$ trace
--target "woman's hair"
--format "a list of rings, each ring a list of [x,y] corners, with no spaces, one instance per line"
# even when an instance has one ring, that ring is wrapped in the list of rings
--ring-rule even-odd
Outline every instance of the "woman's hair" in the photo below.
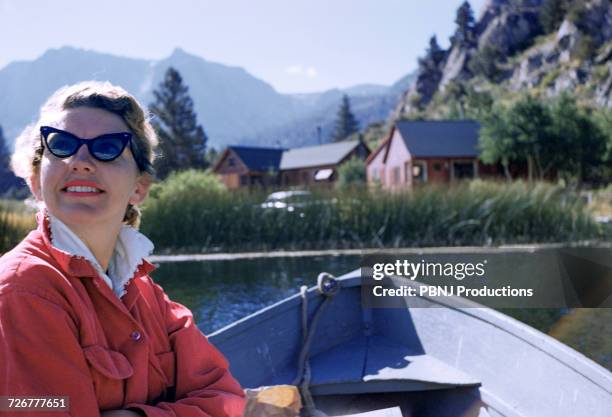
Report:
[[[16,175],[25,179],[31,187],[30,179],[33,174],[38,174],[43,153],[40,130],[42,125],[54,125],[64,111],[79,107],[88,107],[102,109],[117,115],[126,123],[132,134],[132,152],[141,175],[146,175],[152,182],[155,174],[153,167],[153,162],[155,158],[155,148],[158,143],[157,135],[149,121],[146,112],[137,100],[122,88],[107,82],[87,81],[58,89],[41,107],[38,120],[26,127],[16,139],[15,148],[11,161],[12,168]],[[124,217],[124,222],[135,227],[139,226],[140,214],[137,208],[129,204]]]

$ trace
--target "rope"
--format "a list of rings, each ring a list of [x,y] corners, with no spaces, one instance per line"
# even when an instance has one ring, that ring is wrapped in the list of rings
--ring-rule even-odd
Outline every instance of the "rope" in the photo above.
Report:
[[[300,289],[300,294],[302,301],[302,348],[298,360],[298,372],[293,384],[299,387],[300,392],[304,400],[304,416],[325,416],[325,414],[316,408],[310,390],[311,371],[309,362],[310,346],[315,333],[318,322],[323,313],[339,289],[339,285],[332,275],[324,272],[318,275],[318,289],[321,294],[325,296],[325,299],[319,306],[313,317],[310,327],[308,325],[308,304],[307,287],[303,285]]]

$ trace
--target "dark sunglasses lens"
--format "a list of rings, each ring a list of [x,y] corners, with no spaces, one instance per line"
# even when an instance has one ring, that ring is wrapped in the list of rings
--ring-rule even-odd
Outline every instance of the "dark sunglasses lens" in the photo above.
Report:
[[[122,137],[106,137],[93,140],[91,144],[91,153],[98,159],[104,161],[109,161],[114,159],[118,157],[122,152],[124,148],[126,143]]]
[[[46,138],[47,144],[51,153],[58,157],[66,157],[74,154],[78,146],[78,142],[70,136],[59,132],[50,132]]]

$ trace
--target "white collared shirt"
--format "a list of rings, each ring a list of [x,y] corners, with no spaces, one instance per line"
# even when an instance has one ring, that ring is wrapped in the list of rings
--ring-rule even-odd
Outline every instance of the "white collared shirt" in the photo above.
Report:
[[[109,263],[108,271],[104,271],[92,252],[76,234],[66,225],[47,211],[51,234],[51,242],[54,247],[75,256],[80,256],[88,260],[108,285],[120,299],[125,293],[127,284],[145,258],[151,254],[154,248],[153,244],[148,238],[131,226],[123,225],[119,233],[114,250]]]

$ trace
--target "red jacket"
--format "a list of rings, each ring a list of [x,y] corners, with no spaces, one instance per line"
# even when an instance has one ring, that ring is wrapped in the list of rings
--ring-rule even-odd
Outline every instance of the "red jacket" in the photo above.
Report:
[[[59,250],[50,244],[48,219],[39,219],[38,230],[33,231],[17,247],[0,258],[0,396],[69,396],[69,411],[48,414],[90,417],[98,416],[100,411],[125,408],[139,409],[151,417],[200,417],[241,417],[244,406],[244,395],[240,386],[228,371],[228,365],[222,354],[210,344],[196,326],[188,308],[169,300],[162,288],[155,284],[147,274],[155,268],[144,260],[128,285],[126,293],[120,300],[87,261]],[[19,417],[41,415],[39,411],[13,413]],[[0,411],[1,416],[13,414]]]

